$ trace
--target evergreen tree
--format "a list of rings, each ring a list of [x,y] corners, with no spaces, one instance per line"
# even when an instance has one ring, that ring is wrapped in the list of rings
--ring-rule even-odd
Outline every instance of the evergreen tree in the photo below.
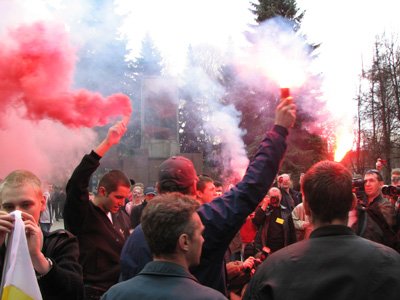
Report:
[[[259,23],[277,16],[281,16],[288,19],[293,20],[295,25],[294,30],[297,31],[300,27],[301,21],[304,15],[304,11],[300,13],[295,0],[260,0],[259,3],[250,3],[255,8],[251,11],[257,16],[255,20]]]
[[[138,57],[129,63],[129,71],[128,73],[131,80],[131,85],[133,97],[131,98],[132,102],[134,118],[132,118],[128,128],[129,129],[123,141],[126,145],[130,152],[132,152],[136,149],[141,147],[141,100],[142,96],[141,89],[142,82],[144,78],[154,76],[161,76],[163,72],[163,60],[161,55],[154,43],[149,34],[146,34],[142,41],[141,49]]]

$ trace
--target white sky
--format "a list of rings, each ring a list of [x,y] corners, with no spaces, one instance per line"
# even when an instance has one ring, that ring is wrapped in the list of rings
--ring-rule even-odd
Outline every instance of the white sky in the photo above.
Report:
[[[217,47],[221,50],[225,50],[230,40],[237,45],[244,43],[243,31],[247,29],[249,24],[254,22],[254,16],[249,12],[250,5],[248,1],[236,0],[204,0],[200,1],[186,0],[158,0],[153,1],[133,0],[117,0],[118,6],[117,12],[123,12],[128,13],[123,30],[131,41],[130,46],[133,51],[133,55],[137,55],[140,50],[140,44],[145,33],[149,33],[168,64],[172,73],[179,72],[184,67],[188,45],[209,44]]]
[[[321,43],[319,63],[320,70],[325,76],[324,94],[330,105],[331,110],[342,113],[351,111],[351,102],[358,88],[359,77],[363,60],[364,66],[368,66],[371,60],[375,36],[381,34],[385,31],[389,34],[398,32],[400,23],[399,12],[400,4],[399,0],[383,0],[379,1],[363,0],[337,0],[333,1],[309,0],[297,0],[298,6],[307,11],[302,23],[302,29],[314,43]]]
[[[322,43],[317,68],[325,76],[324,95],[332,111],[343,116],[346,111],[350,120],[354,113],[352,100],[358,88],[358,75],[361,69],[361,56],[366,66],[370,62],[375,35],[380,34],[385,30],[389,33],[396,32],[400,24],[400,1],[396,0],[297,0],[298,8],[307,11],[302,23],[302,29],[313,43]],[[134,52],[140,50],[140,42],[145,32],[149,32],[173,71],[180,70],[183,66],[188,44],[206,43],[225,49],[230,38],[234,40],[236,45],[244,42],[243,33],[254,20],[254,16],[249,10],[250,6],[249,1],[233,0],[205,0],[201,1],[185,0],[154,1],[131,0],[118,0],[123,12],[132,12],[123,31],[128,32]]]

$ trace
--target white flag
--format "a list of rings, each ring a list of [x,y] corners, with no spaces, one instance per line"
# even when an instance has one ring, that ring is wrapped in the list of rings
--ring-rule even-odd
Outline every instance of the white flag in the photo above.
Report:
[[[4,263],[3,276],[1,284],[1,300],[42,300],[42,298],[30,256],[25,231],[25,226],[22,220],[20,211],[15,211],[10,214],[14,214],[15,220],[14,225],[14,229],[8,238],[6,254]]]

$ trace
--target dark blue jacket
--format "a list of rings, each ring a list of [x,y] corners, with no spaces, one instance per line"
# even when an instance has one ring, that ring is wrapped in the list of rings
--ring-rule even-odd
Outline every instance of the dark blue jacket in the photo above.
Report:
[[[205,228],[203,235],[205,240],[202,251],[200,265],[190,270],[202,284],[208,286],[226,294],[226,285],[224,255],[230,243],[245,221],[248,215],[253,212],[259,203],[264,197],[274,180],[277,173],[286,148],[286,137],[288,133],[286,128],[275,125],[262,141],[243,178],[236,186],[211,202],[201,205],[198,212]],[[140,224],[126,242],[121,253],[121,280],[126,280],[137,274],[151,258],[150,250],[147,244]]]

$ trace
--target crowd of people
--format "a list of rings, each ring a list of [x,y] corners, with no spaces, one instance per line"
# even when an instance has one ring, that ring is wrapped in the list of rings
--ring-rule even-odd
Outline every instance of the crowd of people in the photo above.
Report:
[[[296,119],[296,108],[290,96],[277,105],[274,127],[266,133],[240,182],[225,191],[221,183],[204,174],[199,175],[190,160],[182,156],[174,156],[167,159],[159,166],[157,186],[153,187],[135,183],[119,170],[108,171],[100,180],[95,194],[89,190],[91,176],[100,165],[101,158],[120,140],[127,130],[124,122],[118,122],[110,128],[106,137],[96,148],[84,156],[71,175],[65,189],[45,190],[38,177],[29,171],[17,170],[10,173],[0,184],[0,262],[2,268],[5,262],[6,238],[13,229],[12,211],[20,209],[24,221],[29,252],[43,299],[228,299],[400,299],[399,201],[396,194],[382,195],[383,179],[379,170],[368,170],[363,177],[362,193],[355,194],[352,174],[341,164],[329,161],[320,161],[300,176],[300,189],[295,191],[290,174],[280,174],[279,169],[285,153],[287,136]],[[64,219],[65,229],[50,231],[52,216]],[[392,172],[392,186],[400,186],[400,170],[396,169]],[[50,204],[53,197],[58,199],[53,209]]]

